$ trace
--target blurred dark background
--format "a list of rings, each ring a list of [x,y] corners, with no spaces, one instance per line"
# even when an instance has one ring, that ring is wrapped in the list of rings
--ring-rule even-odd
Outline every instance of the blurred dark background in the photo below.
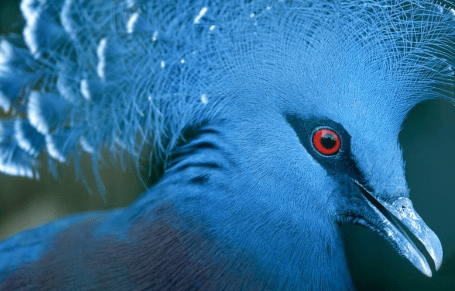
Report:
[[[356,286],[358,290],[455,290],[455,111],[455,107],[447,102],[439,101],[427,101],[413,109],[404,123],[400,138],[406,164],[407,178],[415,208],[441,240],[444,250],[444,259],[441,269],[433,274],[433,278],[427,278],[416,269],[405,259],[399,256],[393,248],[382,238],[368,229],[358,226],[347,224],[342,227],[348,261]],[[117,165],[109,163],[99,171],[106,188],[106,205],[98,193],[90,194],[81,181],[76,180],[72,165],[59,167],[59,180],[54,179],[47,170],[46,163],[47,156],[42,156],[41,161],[40,181],[34,181],[0,174],[0,240],[16,232],[69,214],[99,209],[108,209],[127,205],[145,190],[132,163],[123,170]],[[0,34],[21,33],[23,23],[19,9],[19,0],[0,0]],[[85,174],[92,189],[97,189],[91,172]],[[86,169],[90,168],[89,159],[83,159]]]

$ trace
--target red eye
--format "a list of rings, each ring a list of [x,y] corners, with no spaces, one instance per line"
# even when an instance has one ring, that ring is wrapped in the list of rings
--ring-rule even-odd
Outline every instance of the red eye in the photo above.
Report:
[[[332,130],[328,129],[319,129],[314,133],[313,140],[313,144],[317,151],[322,154],[327,156],[336,154],[339,150],[341,146],[341,142],[340,138],[337,133]]]

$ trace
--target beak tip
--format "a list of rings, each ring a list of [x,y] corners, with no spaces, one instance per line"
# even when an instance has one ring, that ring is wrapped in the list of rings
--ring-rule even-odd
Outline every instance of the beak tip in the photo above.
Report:
[[[430,278],[432,277],[432,272],[430,267],[427,261],[423,255],[419,252],[419,257],[415,257],[414,260],[415,261],[411,260],[416,268],[425,275]]]
[[[430,238],[426,246],[434,262],[435,266],[435,270],[438,271],[441,266],[443,259],[443,252],[442,245],[439,239],[434,232],[431,231],[429,236]]]
[[[415,265],[424,275],[425,275],[430,278],[432,277],[432,272],[430,267],[428,264],[427,260],[422,256],[417,264],[417,261]]]
[[[442,264],[442,259],[438,260],[436,260],[435,263],[435,269],[437,272],[440,268]]]
[[[438,258],[434,260],[435,264],[435,269],[437,272],[440,268],[442,264],[442,252],[441,254]]]

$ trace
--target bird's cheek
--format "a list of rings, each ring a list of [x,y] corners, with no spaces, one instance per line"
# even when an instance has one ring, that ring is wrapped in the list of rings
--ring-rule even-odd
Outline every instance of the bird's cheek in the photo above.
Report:
[[[338,222],[345,222],[352,221],[352,217],[359,217],[359,215],[367,214],[369,211],[368,207],[365,207],[364,199],[359,189],[353,184],[351,178],[346,175],[342,177],[338,177],[337,182],[338,186],[333,192],[331,196],[334,202],[336,210],[336,215]]]

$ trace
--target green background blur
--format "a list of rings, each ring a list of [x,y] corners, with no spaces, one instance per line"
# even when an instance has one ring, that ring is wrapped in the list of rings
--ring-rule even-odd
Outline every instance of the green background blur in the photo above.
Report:
[[[447,102],[437,101],[430,101],[418,105],[409,115],[404,123],[400,138],[403,149],[408,183],[415,208],[441,240],[444,250],[444,259],[441,269],[430,278],[425,277],[406,260],[398,255],[392,247],[382,238],[368,229],[350,224],[342,226],[348,261],[357,289],[362,290],[455,290],[455,107]],[[32,181],[27,179],[0,175],[0,240],[18,231],[70,214],[98,209],[108,209],[127,205],[145,190],[131,162],[125,171],[117,165],[106,162],[106,166],[99,171],[106,188],[107,206],[96,191],[91,196],[81,181],[76,180],[72,165],[59,167],[59,180],[54,179],[47,170],[45,155],[40,159],[42,165],[40,181]],[[20,33],[23,23],[19,9],[19,0],[0,0],[0,34],[6,34],[11,32]],[[90,186],[96,189],[92,173],[86,173]],[[90,161],[85,157],[84,161],[88,170]]]

